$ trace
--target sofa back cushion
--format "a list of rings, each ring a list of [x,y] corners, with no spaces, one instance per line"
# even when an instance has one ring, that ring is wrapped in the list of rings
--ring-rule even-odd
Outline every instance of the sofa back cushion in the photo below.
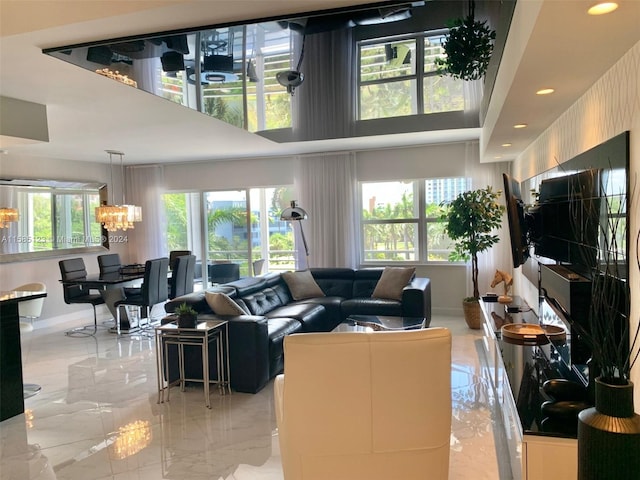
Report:
[[[383,272],[372,294],[372,297],[377,298],[397,300],[402,300],[403,290],[405,286],[409,283],[415,274],[415,267],[386,267]]]
[[[326,296],[332,296],[346,298],[351,298],[353,289],[354,275],[354,270],[347,268],[312,268],[310,270],[312,275]]]
[[[354,298],[371,297],[372,294],[383,272],[384,268],[366,268],[355,271],[352,294],[351,297]]]
[[[315,280],[309,270],[301,270],[303,271],[287,272],[282,273],[282,277],[287,285],[294,300],[304,300],[304,299],[321,297],[326,296]]]
[[[244,303],[252,315],[264,315],[276,308],[284,305],[280,297],[274,289],[269,287],[263,289],[249,294],[242,297]]]

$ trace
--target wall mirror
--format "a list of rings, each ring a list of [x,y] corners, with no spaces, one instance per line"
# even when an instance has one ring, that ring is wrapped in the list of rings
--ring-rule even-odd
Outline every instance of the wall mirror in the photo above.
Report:
[[[17,219],[13,217],[6,218],[0,231],[0,263],[6,263],[73,254],[104,251],[108,245],[106,236],[100,224],[95,221],[94,210],[106,196],[106,186],[100,183],[75,181],[24,179],[0,179],[0,217],[9,207],[18,213]]]

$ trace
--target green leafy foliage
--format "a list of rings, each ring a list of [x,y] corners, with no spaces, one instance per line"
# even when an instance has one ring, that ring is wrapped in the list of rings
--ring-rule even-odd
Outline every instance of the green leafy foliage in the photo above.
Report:
[[[464,80],[476,80],[481,78],[485,75],[493,50],[493,42],[496,36],[496,32],[487,26],[486,21],[482,22],[475,20],[473,2],[471,2],[470,14],[463,19],[454,19],[449,26],[450,30],[443,46],[447,57],[436,59],[438,71],[441,75],[447,75]]]
[[[505,207],[496,202],[502,192],[494,191],[489,185],[487,188],[463,192],[447,206],[441,218],[446,221],[446,233],[454,242],[454,249],[449,256],[451,261],[472,260],[473,298],[479,298],[478,279],[478,265],[477,254],[487,250],[499,241],[499,237],[491,232],[500,226]]]
[[[197,315],[197,311],[185,302],[181,304],[175,309],[174,313],[179,316],[186,315],[186,316],[193,315]]]

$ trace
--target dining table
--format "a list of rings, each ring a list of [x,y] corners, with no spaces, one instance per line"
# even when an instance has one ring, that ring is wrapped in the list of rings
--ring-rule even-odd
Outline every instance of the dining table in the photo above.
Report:
[[[133,287],[139,285],[144,277],[144,266],[140,264],[140,268],[124,270],[100,274],[89,274],[84,277],[72,280],[60,281],[66,285],[75,285],[80,286],[84,289],[93,289],[98,290],[111,314],[116,322],[118,318],[116,303],[125,298],[124,287]],[[130,332],[136,329],[132,325],[131,321],[126,313],[125,308],[120,316],[120,332]],[[117,324],[114,330],[117,331]]]

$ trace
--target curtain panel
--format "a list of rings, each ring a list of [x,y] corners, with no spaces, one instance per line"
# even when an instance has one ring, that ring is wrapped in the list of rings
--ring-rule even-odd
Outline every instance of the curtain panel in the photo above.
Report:
[[[162,165],[155,165],[151,166],[141,166],[125,167],[125,187],[127,203],[142,207],[142,222],[136,223],[133,230],[127,230],[126,235],[132,239],[128,244],[128,250],[129,258],[138,263],[143,263],[147,260],[168,256],[168,248],[166,236],[166,220],[164,212],[162,195],[165,189],[164,180],[164,169]]]
[[[357,194],[356,165],[355,154],[347,153],[299,157],[295,185],[300,198],[299,205],[307,211],[309,218],[303,222],[310,253],[309,267],[346,267],[355,268],[358,263],[358,221],[354,213],[358,211]],[[304,255],[301,242],[297,253]],[[298,264],[303,269],[303,261]]]

